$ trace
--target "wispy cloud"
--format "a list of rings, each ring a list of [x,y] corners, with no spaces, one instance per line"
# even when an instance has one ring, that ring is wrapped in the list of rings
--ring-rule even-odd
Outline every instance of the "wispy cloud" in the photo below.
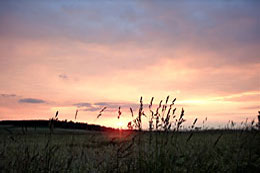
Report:
[[[240,108],[243,109],[247,109],[245,110],[250,109],[248,110],[252,109],[251,110],[259,111],[260,109],[260,105],[254,105],[252,106],[245,106]]]
[[[46,101],[40,99],[30,98],[23,98],[25,99],[20,99],[19,102],[22,103],[28,103],[37,104],[46,103]]]
[[[100,111],[102,109],[98,107],[88,107],[90,108],[82,109],[80,110],[83,111],[88,111],[93,112]]]
[[[224,101],[241,102],[251,102],[260,101],[260,92],[258,91],[248,91],[250,92],[245,92],[229,95],[228,95],[217,97],[211,99],[209,100],[218,101]]]
[[[75,106],[79,108],[86,107],[90,107],[93,105],[91,103],[83,102],[79,103],[72,104]]]
[[[78,108],[79,108],[80,111],[88,111],[93,112],[97,111],[101,109],[100,106],[97,106],[87,102],[82,102],[78,103],[72,105],[77,107]]]
[[[64,80],[67,80],[68,78],[69,77],[65,74],[60,74],[58,77]]]
[[[101,106],[107,106],[111,103],[105,102],[97,102],[95,103],[94,104],[94,105]]]
[[[0,94],[1,97],[9,98],[12,97],[16,97],[18,95],[12,94]]]
[[[93,103],[84,102],[80,102],[82,103],[77,103],[72,105],[82,109],[79,110],[84,111],[92,111],[90,112],[100,111],[103,107],[107,107],[106,111],[112,112],[117,110],[119,106],[123,109],[129,109],[131,106],[134,110],[135,109],[139,106],[138,104],[130,103],[111,102],[98,102],[91,104]]]
[[[122,109],[126,108],[129,109],[130,107],[134,109],[138,108],[139,106],[139,104],[135,103],[118,102],[117,102],[98,102],[94,103],[94,105],[103,106],[109,107],[107,108],[111,110],[114,109],[112,110],[117,109],[118,109],[119,105]],[[143,105],[146,106],[146,104]]]

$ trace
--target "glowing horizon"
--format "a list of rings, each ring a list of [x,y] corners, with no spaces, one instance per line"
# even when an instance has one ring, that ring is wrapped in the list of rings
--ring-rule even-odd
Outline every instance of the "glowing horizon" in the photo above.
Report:
[[[145,104],[149,104],[151,97],[155,97],[154,103],[157,104],[169,95],[172,99],[176,97],[177,115],[183,106],[185,110],[185,117],[192,122],[197,117],[201,122],[207,116],[209,125],[216,126],[225,124],[230,120],[241,122],[247,118],[255,119],[260,108],[260,39],[259,35],[260,1],[221,1],[207,2],[202,0],[194,2],[170,1],[118,1],[114,2],[108,1],[19,1],[0,1],[0,82],[0,120],[13,119],[50,119],[59,109],[61,120],[74,120],[75,110],[80,109],[77,121],[114,127],[126,126],[131,117],[129,107],[138,108],[139,99],[142,95]],[[108,107],[100,119],[95,118],[104,105]],[[122,119],[117,120],[117,109],[120,105],[122,109]]]

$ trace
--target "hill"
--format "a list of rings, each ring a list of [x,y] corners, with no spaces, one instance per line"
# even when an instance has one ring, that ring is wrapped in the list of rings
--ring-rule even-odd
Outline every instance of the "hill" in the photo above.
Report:
[[[117,131],[117,129],[112,128],[98,125],[85,123],[69,121],[49,120],[2,120],[4,121],[0,121],[0,125],[17,127],[21,127],[26,129],[28,127],[34,127],[32,128],[42,127],[49,128],[52,122],[54,128],[74,129],[90,130],[99,131]]]

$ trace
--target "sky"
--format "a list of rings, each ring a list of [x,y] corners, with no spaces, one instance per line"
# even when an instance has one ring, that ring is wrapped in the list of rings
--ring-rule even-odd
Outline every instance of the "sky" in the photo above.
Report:
[[[71,1],[9,0],[0,2],[0,120],[43,119],[48,119],[54,116],[56,111],[59,110],[59,120],[74,120],[75,111],[79,109],[77,121],[114,127],[126,127],[127,123],[131,118],[129,107],[133,108],[136,115],[141,95],[146,108],[152,96],[157,104],[169,95],[171,100],[176,98],[177,116],[184,107],[186,119],[191,121],[198,117],[199,124],[207,117],[209,126],[217,126],[226,124],[230,120],[237,122],[245,121],[246,118],[255,119],[260,109],[260,1],[224,0],[208,1],[204,0],[190,1],[118,1],[85,1],[75,0]],[[96,118],[99,112],[105,105],[107,108],[99,119]],[[117,113],[119,105],[122,109],[122,117],[117,120]]]

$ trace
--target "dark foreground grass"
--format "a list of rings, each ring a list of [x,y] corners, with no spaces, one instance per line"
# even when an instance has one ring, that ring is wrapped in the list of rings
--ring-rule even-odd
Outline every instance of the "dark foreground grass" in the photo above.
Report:
[[[234,131],[230,130],[191,132],[127,132],[123,131],[119,132],[98,132],[78,130],[69,130],[55,129],[52,135],[49,133],[49,129],[41,128],[34,129],[30,127],[25,134],[21,132],[21,128],[4,127],[0,127],[0,168],[1,172],[258,172],[260,169],[260,135],[259,131],[253,130]]]

